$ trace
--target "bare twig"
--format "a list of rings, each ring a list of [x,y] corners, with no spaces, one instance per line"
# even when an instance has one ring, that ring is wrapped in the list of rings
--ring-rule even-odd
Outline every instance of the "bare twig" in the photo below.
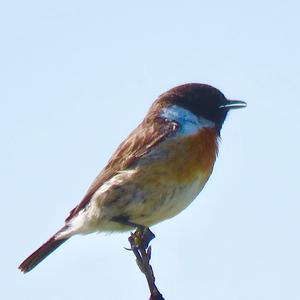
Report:
[[[130,250],[134,253],[138,267],[145,276],[147,280],[148,285],[150,292],[150,300],[164,300],[163,296],[159,291],[155,284],[155,278],[153,270],[150,264],[151,256],[151,246],[149,246],[150,241],[156,236],[151,232],[149,228],[137,228],[135,232],[131,234],[128,239],[131,246]]]

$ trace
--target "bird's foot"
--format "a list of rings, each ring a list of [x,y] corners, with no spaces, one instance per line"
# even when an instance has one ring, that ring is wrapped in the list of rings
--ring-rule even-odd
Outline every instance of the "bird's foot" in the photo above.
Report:
[[[131,249],[126,248],[124,249],[130,250],[137,249],[141,250],[145,250],[149,248],[149,244],[155,237],[154,233],[148,227],[138,224],[132,222],[128,220],[128,218],[121,216],[117,217],[114,217],[112,220],[120,224],[134,228],[136,228],[135,232],[131,232],[131,234],[128,240],[129,240],[131,247]]]
[[[155,237],[154,233],[147,227],[142,226],[138,226],[135,232],[131,233],[130,238],[129,236],[129,241],[132,247],[145,250],[149,248],[149,244]]]

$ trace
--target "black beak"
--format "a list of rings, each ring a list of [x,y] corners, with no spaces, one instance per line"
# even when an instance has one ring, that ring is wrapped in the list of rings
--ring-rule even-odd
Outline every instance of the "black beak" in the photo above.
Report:
[[[238,109],[243,108],[247,106],[247,103],[243,101],[237,100],[227,100],[227,102],[223,105],[222,105],[218,108],[225,108],[229,110],[234,109]]]

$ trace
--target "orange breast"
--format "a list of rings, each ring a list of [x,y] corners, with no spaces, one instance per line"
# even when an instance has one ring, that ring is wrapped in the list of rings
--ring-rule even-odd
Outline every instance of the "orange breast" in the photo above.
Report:
[[[203,128],[193,135],[174,138],[168,140],[157,146],[160,148],[159,152],[163,153],[161,158],[148,164],[147,168],[148,170],[147,175],[151,173],[154,178],[157,175],[164,178],[156,178],[156,180],[163,179],[183,184],[193,181],[201,173],[202,177],[209,176],[212,170],[218,150],[218,136],[216,130],[213,128]]]
[[[196,134],[186,137],[178,138],[177,145],[178,151],[175,144],[171,156],[172,163],[170,166],[174,174],[177,179],[180,183],[191,181],[199,172],[203,175],[209,176],[212,170],[214,164],[218,149],[218,143],[216,130],[211,128],[200,129]]]

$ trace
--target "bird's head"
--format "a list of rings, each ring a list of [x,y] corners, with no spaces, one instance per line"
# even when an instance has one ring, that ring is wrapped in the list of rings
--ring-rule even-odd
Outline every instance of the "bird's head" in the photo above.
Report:
[[[175,112],[176,109],[190,113],[198,117],[209,121],[213,123],[219,133],[229,110],[241,108],[246,106],[245,102],[237,100],[229,100],[217,89],[209,85],[196,83],[190,83],[175,87],[166,92],[159,97],[154,104],[153,107],[156,111],[160,110],[169,110]]]

